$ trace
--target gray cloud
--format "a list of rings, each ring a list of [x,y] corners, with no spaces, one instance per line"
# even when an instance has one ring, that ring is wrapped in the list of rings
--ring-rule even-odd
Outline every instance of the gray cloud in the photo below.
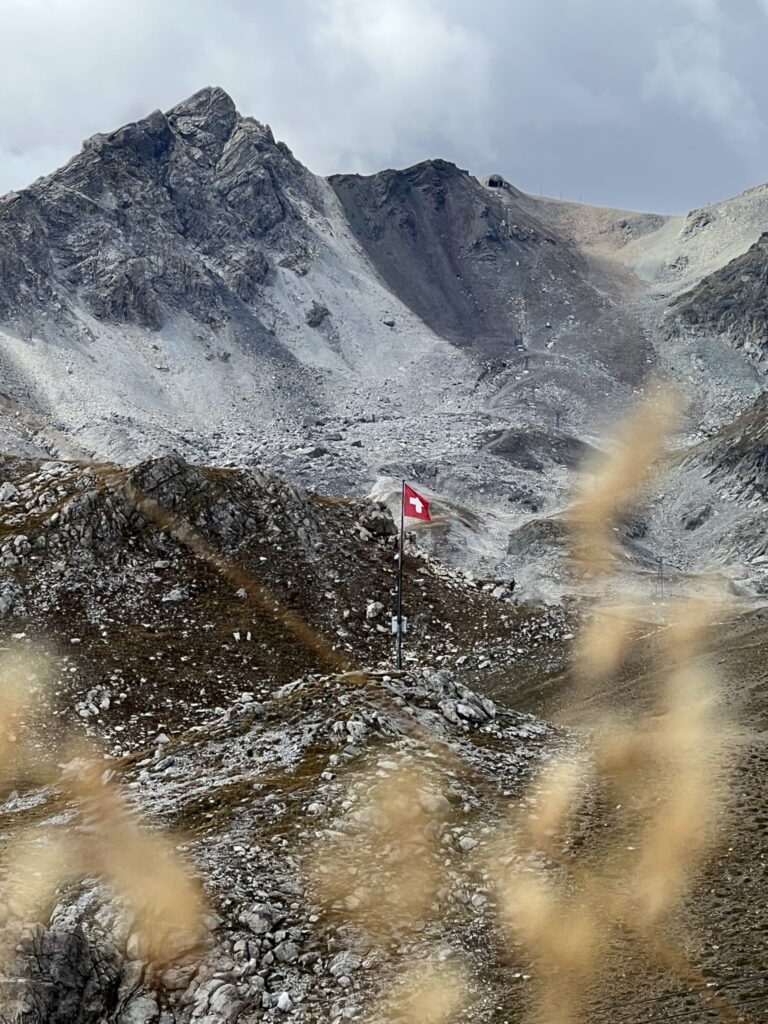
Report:
[[[765,132],[765,125],[746,86],[728,66],[727,42],[729,26],[718,0],[677,0],[692,16],[689,21],[676,27],[657,40],[655,65],[644,81],[649,95],[673,99],[681,108],[690,110],[693,115],[705,118],[734,143],[747,142]]]
[[[442,155],[479,174],[496,169],[524,189],[636,208],[686,210],[768,179],[768,134],[762,107],[768,81],[763,56],[768,29],[768,0],[550,0],[543,5],[517,0],[303,0],[277,5],[265,0],[163,0],[0,0],[3,33],[0,39],[0,192],[22,186],[71,157],[85,137],[171,105],[205,84],[219,83],[232,94],[241,110],[267,122],[313,170],[324,173],[343,170],[370,171]]]

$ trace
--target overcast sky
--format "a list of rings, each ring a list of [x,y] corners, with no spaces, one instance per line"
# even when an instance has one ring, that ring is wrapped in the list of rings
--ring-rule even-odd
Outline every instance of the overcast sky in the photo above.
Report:
[[[0,0],[0,193],[22,186],[66,161],[86,137],[169,106],[207,84],[220,84],[234,97],[241,111],[267,123],[316,172],[371,171],[441,155],[479,175],[496,170],[525,190],[631,208],[680,213],[768,180],[768,0],[289,0]]]

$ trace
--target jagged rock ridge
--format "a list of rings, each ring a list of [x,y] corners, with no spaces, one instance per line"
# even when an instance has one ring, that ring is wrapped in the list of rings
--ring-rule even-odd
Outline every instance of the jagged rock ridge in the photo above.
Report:
[[[107,642],[130,685],[126,701],[146,713],[164,679],[151,647],[135,643],[135,630],[167,646],[162,660],[181,658],[187,667],[174,682],[176,698],[164,711],[169,728],[185,719],[183,697],[202,687],[218,701],[233,700],[256,672],[263,687],[280,684],[317,668],[388,661],[393,649],[389,618],[395,581],[396,527],[385,505],[365,500],[332,501],[294,487],[265,470],[223,470],[192,466],[172,455],[127,468],[5,459],[0,488],[0,612],[5,630],[69,647],[72,637],[78,638],[78,653],[91,667],[71,679],[61,677],[62,701],[70,693],[74,705],[104,684],[102,648]],[[479,586],[473,578],[432,560],[408,538],[405,566],[414,639],[407,662],[428,654],[434,663],[474,665],[491,660],[506,649],[508,628],[518,619],[522,645],[543,643],[559,617],[554,613],[519,614],[501,580]],[[135,725],[143,736],[152,726],[151,714],[144,729],[143,713]],[[128,738],[110,734],[124,749]],[[428,585],[430,601],[417,597]]]

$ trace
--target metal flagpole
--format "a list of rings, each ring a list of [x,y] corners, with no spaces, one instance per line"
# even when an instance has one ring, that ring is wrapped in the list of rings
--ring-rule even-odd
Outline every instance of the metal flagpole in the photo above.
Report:
[[[403,554],[404,532],[404,496],[405,480],[401,481],[401,511],[400,540],[398,566],[397,602],[396,615],[397,636],[396,655],[396,666],[399,671],[402,667],[402,600],[403,578]]]

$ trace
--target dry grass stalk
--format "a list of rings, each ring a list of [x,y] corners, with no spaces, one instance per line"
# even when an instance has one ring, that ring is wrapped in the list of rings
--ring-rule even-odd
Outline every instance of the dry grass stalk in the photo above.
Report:
[[[8,970],[18,941],[29,923],[47,921],[61,887],[94,876],[104,881],[131,914],[140,940],[138,952],[149,963],[164,964],[198,947],[203,936],[204,903],[201,886],[179,859],[170,838],[147,830],[122,796],[107,765],[90,754],[73,759],[64,768],[55,784],[63,799],[73,805],[78,814],[74,823],[43,829],[30,826],[20,828],[15,841],[4,851],[5,873],[2,898],[12,911],[1,953],[3,967]],[[0,770],[16,779],[21,769],[36,758],[29,748],[28,730],[20,727],[29,709],[26,673],[41,670],[39,661],[20,662],[4,673],[0,693]],[[47,765],[46,777],[57,778],[52,764]]]
[[[618,429],[613,450],[585,468],[583,491],[568,515],[573,534],[572,544],[575,563],[582,572],[589,575],[604,574],[610,570],[615,560],[614,528],[619,526],[653,472],[655,463],[663,451],[663,446],[678,418],[679,401],[671,391],[659,390],[645,400],[633,414]]]
[[[312,874],[315,889],[328,911],[339,911],[362,927],[372,940],[381,943],[423,921],[433,904],[441,880],[433,859],[438,849],[437,831],[431,827],[436,816],[428,811],[429,800],[418,800],[419,793],[431,793],[432,785],[428,775],[403,762],[388,777],[364,776],[360,782],[367,794],[357,814],[357,826],[315,850]]]
[[[0,777],[0,793],[6,785],[13,787],[39,765],[40,756],[24,738],[29,725],[30,703],[30,691],[32,686],[43,689],[47,686],[50,678],[50,663],[44,655],[24,652],[20,655],[4,657],[0,662]]]
[[[512,870],[497,871],[502,917],[537,965],[539,978],[533,1016],[541,1024],[570,1024],[585,1019],[585,991],[600,981],[602,947],[615,924],[630,928],[650,953],[699,993],[725,1021],[735,1019],[724,1001],[709,997],[703,980],[665,938],[661,926],[676,910],[710,850],[724,806],[727,726],[717,711],[716,679],[701,664],[700,652],[719,608],[712,598],[690,598],[674,606],[656,658],[661,683],[653,712],[634,721],[617,721],[607,711],[594,713],[594,783],[611,786],[622,814],[598,856],[585,865],[566,868],[561,859],[555,877],[545,864],[557,862],[567,826],[583,800],[588,773],[568,759],[550,764],[534,794],[534,810],[519,817],[513,848],[518,852]],[[620,444],[595,469],[592,487],[585,489],[571,516],[575,563],[586,575],[606,574],[614,563],[614,532],[652,472],[675,417],[675,398],[664,392],[630,418],[619,433]],[[581,688],[613,680],[635,648],[638,623],[644,618],[642,606],[599,607],[576,645],[574,677]]]
[[[615,672],[622,663],[632,646],[632,641],[640,622],[640,609],[633,604],[601,605],[596,608],[592,617],[581,630],[574,654],[573,668],[576,679],[584,690],[592,690]]]
[[[586,987],[594,978],[599,962],[599,954],[605,940],[605,930],[597,908],[583,896],[569,897],[555,887],[539,872],[514,871],[504,879],[500,889],[500,907],[503,921],[514,936],[529,952],[538,975],[535,991],[535,1019],[541,1024],[574,1024],[581,1019],[582,1001],[586,995]]]
[[[535,809],[522,817],[518,824],[518,836],[524,851],[533,852],[538,851],[555,858],[563,842],[563,835],[580,810],[589,784],[589,768],[584,758],[557,758],[547,766],[537,779],[535,793]]]
[[[428,962],[408,969],[396,984],[395,992],[389,995],[375,1011],[370,1024],[381,1022],[388,1024],[446,1024],[450,1021],[460,1019],[458,1016],[468,1004],[468,990],[462,971],[453,965]]]
[[[199,882],[181,862],[170,839],[147,829],[128,805],[111,779],[106,765],[94,759],[76,759],[67,766],[63,776],[80,812],[83,828],[77,846],[77,861],[84,872],[101,877],[130,911],[134,919],[134,929],[140,937],[139,952],[142,959],[154,964],[168,963],[198,947],[203,937],[204,900]]]

